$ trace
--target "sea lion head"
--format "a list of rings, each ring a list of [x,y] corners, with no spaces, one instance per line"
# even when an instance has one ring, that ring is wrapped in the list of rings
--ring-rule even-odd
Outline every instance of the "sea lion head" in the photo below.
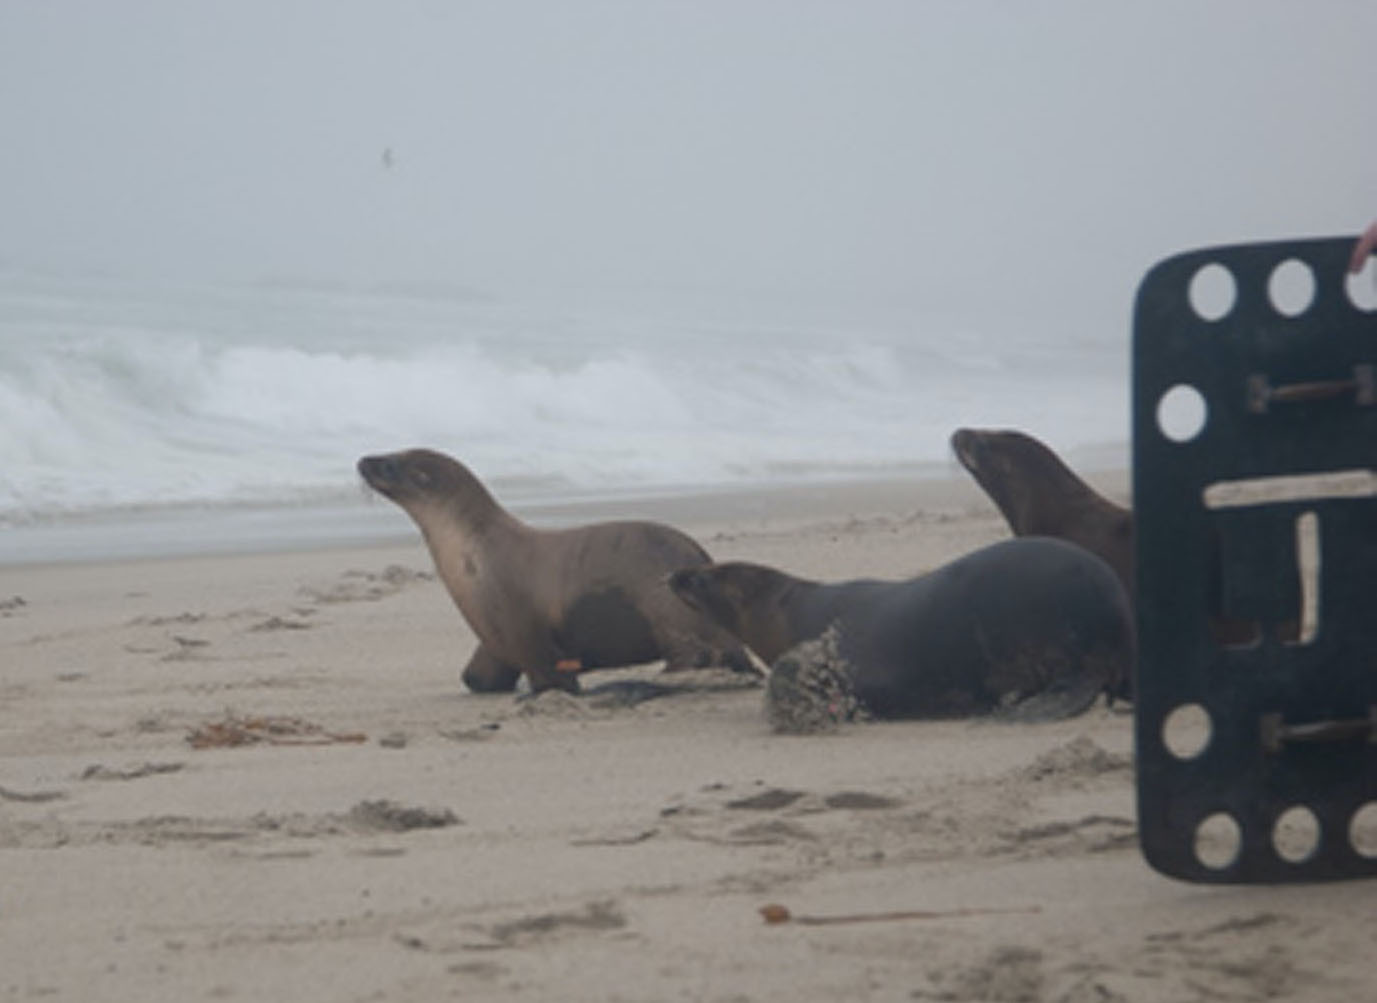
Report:
[[[990,482],[1004,483],[1039,460],[1050,461],[1061,467],[1060,462],[1048,448],[1032,436],[1013,430],[980,429],[960,428],[951,435],[951,446],[961,464],[988,490]]]
[[[1036,438],[1015,430],[972,429],[962,428],[952,434],[951,445],[958,459],[995,503],[1016,535],[1063,535],[1064,525],[1076,507],[1099,497],[1050,448]]]
[[[706,615],[720,626],[736,634],[741,620],[734,590],[722,581],[721,566],[707,565],[705,566],[681,569],[670,574],[668,581],[671,591],[691,608]]]
[[[702,613],[739,638],[768,663],[791,645],[789,616],[787,607],[789,595],[797,580],[770,567],[742,562],[728,562],[678,570],[669,576],[668,583],[671,591],[690,607]]]
[[[496,503],[478,479],[462,463],[443,453],[428,449],[413,449],[405,451],[362,457],[356,467],[367,485],[404,508],[423,529],[434,517],[431,513],[444,510],[461,519],[471,519],[497,509]]]

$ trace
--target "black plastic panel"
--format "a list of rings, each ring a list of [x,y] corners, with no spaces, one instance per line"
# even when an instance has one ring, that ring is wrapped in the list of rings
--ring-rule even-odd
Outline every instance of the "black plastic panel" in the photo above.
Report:
[[[1139,287],[1135,308],[1133,354],[1133,485],[1136,526],[1139,651],[1135,700],[1139,822],[1143,851],[1153,867],[1174,877],[1201,882],[1270,882],[1324,880],[1377,874],[1377,502],[1372,493],[1377,453],[1377,314],[1365,308],[1373,280],[1344,274],[1353,238],[1220,247],[1181,254],[1154,266]],[[1192,387],[1206,407],[1197,435],[1158,415],[1164,399],[1190,398]],[[1198,274],[1201,293],[1213,278],[1234,297],[1191,297]],[[1179,724],[1192,715],[1209,720],[1207,729]],[[1188,741],[1205,733],[1209,740],[1197,754]],[[1313,297],[1305,305],[1306,272],[1313,281]]]

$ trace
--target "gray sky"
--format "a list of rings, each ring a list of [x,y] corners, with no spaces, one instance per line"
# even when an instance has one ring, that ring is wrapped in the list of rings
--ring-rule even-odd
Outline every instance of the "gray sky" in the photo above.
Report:
[[[0,21],[0,262],[179,278],[250,279],[264,277],[451,282],[481,288],[690,288],[955,316],[987,314],[1008,323],[1055,324],[1061,315],[1124,332],[1133,286],[1153,260],[1201,244],[1355,231],[1377,214],[1377,4],[1367,0],[951,0],[624,0],[409,1],[405,0],[2,0]]]

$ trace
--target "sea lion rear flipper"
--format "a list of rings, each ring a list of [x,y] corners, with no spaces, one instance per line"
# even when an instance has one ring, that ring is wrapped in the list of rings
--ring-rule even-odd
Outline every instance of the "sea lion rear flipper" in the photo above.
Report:
[[[995,719],[1015,723],[1049,722],[1077,716],[1091,707],[1105,689],[1104,679],[1082,672],[1070,677],[1060,677],[1045,689],[1028,697],[999,707],[991,714]]]

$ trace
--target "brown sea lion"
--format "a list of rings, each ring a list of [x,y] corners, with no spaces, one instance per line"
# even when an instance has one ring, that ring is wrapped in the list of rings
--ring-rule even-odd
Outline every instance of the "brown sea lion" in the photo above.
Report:
[[[1016,536],[1050,536],[1070,541],[1096,554],[1113,568],[1131,598],[1135,594],[1133,511],[1104,498],[1074,473],[1049,447],[1030,435],[1014,430],[959,429],[952,434],[951,444],[958,459],[992,499]]]
[[[878,717],[954,717],[997,711],[1024,721],[1067,717],[1085,710],[1101,693],[1121,691],[1131,671],[1134,654],[1133,618],[1124,590],[1109,565],[1082,548],[1055,539],[1036,537],[1007,540],[972,552],[928,574],[902,582],[863,580],[826,584],[800,579],[766,566],[736,562],[676,571],[669,585],[688,605],[709,615],[745,642],[763,660],[776,665],[784,654],[836,627],[836,662],[844,666],[848,685],[865,710]]]
[[[1052,450],[1030,435],[1012,430],[979,430],[958,429],[950,438],[956,456],[992,498],[1016,536],[1042,535],[1062,538],[1090,550],[1114,567],[1131,600],[1137,595],[1134,577],[1134,534],[1133,512],[1102,497],[1068,468]],[[1249,646],[1260,641],[1260,627],[1256,622],[1230,617],[1223,612],[1222,582],[1217,572],[1212,583],[1210,625],[1212,639],[1223,646]],[[1278,639],[1293,642],[1299,634],[1299,621],[1288,621],[1278,626]],[[1211,551],[1209,558],[1218,567],[1218,551]]]
[[[667,669],[725,666],[738,671],[754,671],[746,651],[727,631],[675,599],[665,581],[670,572],[711,560],[701,546],[680,531],[652,522],[620,521],[552,531],[535,529],[508,513],[462,463],[437,451],[419,449],[362,458],[357,467],[367,484],[402,507],[419,526],[443,583],[481,643],[462,674],[470,689],[481,692],[510,691],[524,672],[534,692],[555,687],[577,693],[579,671],[665,660]]]

